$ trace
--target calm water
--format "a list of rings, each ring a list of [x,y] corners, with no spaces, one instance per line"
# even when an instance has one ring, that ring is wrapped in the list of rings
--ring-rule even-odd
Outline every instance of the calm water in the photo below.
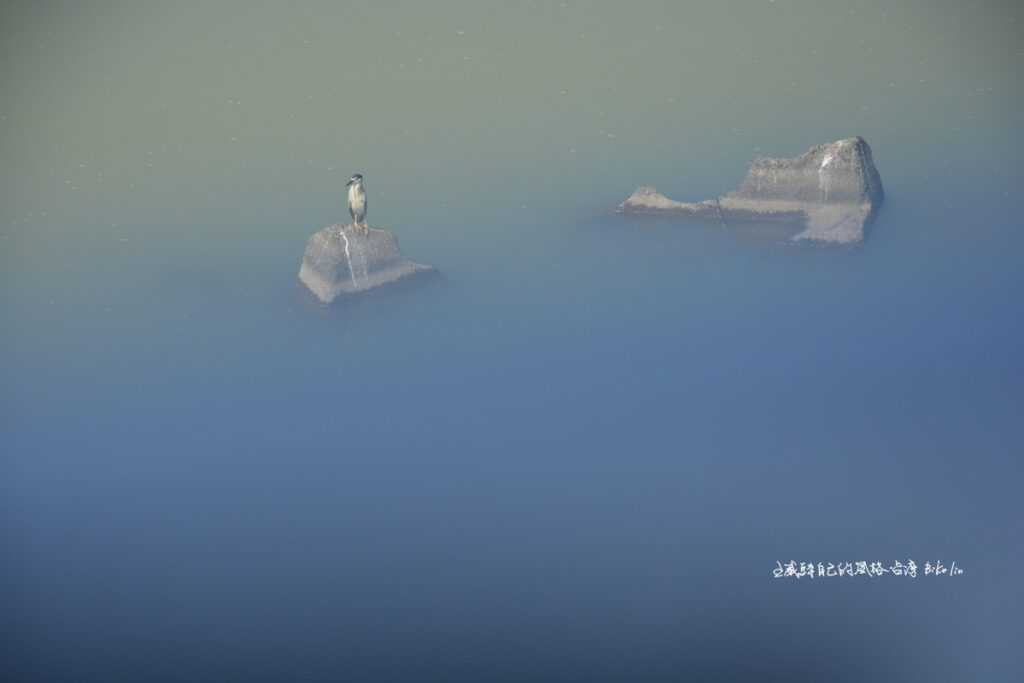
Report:
[[[1022,371],[1020,174],[1022,11],[1011,2],[776,2],[640,3],[309,3],[296,8],[142,3],[6,4],[0,11],[0,469],[0,633],[7,680],[578,680],[997,681],[1020,677]],[[794,156],[813,144],[858,134],[870,141],[889,198],[866,244],[853,250],[794,247],[754,233],[615,216],[608,210],[644,182],[680,199],[698,200],[734,188],[754,154]],[[371,224],[392,228],[409,257],[438,266],[445,277],[327,308],[314,303],[295,279],[307,235],[344,216],[343,183],[356,169],[367,175]],[[961,577],[773,580],[775,561],[907,560],[963,566]]]

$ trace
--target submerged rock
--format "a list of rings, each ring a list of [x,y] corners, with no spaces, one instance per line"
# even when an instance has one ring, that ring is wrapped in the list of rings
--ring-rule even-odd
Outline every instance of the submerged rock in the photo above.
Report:
[[[680,202],[667,198],[652,187],[640,187],[619,206],[621,212],[666,213],[685,218],[721,224],[758,222],[792,224],[803,229],[791,239],[841,243],[861,242],[864,238],[865,228],[877,211],[884,197],[880,176],[874,165],[869,144],[859,136],[815,146],[799,157],[788,159],[759,158],[754,161],[739,189],[718,198],[695,203]]]
[[[419,264],[403,258],[399,250],[396,238],[387,230],[371,228],[366,234],[350,225],[331,225],[312,235],[308,241],[299,274],[300,281],[324,303],[329,303],[341,295],[363,292],[419,274],[435,272],[431,266]]]

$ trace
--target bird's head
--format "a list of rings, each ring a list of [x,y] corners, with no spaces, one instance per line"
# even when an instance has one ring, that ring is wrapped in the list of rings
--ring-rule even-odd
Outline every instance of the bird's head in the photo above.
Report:
[[[346,186],[358,185],[362,183],[363,177],[361,174],[357,173],[353,174],[347,183]]]

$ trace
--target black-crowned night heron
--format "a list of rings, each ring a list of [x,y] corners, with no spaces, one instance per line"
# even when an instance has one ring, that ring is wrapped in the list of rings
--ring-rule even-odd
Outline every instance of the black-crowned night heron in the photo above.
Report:
[[[352,175],[347,184],[348,188],[348,207],[355,228],[360,229],[365,233],[369,231],[368,226],[365,221],[368,206],[362,174],[357,173]]]

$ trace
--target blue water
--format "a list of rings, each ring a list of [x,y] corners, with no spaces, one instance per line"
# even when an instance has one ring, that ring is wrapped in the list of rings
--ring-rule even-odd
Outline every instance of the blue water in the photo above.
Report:
[[[511,139],[474,155],[475,132],[413,148],[436,153],[366,170],[372,222],[394,230],[407,257],[437,266],[442,276],[324,307],[295,280],[306,238],[343,215],[341,151],[276,156],[253,138],[238,156],[193,158],[172,130],[169,146],[124,144],[138,163],[138,183],[68,200],[40,180],[38,202],[8,191],[0,285],[0,583],[2,654],[8,681],[293,680],[600,681],[604,680],[1011,681],[1020,676],[1021,455],[1024,399],[1021,234],[1017,200],[1015,81],[1003,74],[992,82],[1014,91],[983,101],[972,80],[950,75],[950,95],[981,118],[928,109],[945,94],[921,95],[903,118],[888,92],[862,95],[873,109],[853,119],[802,131],[786,118],[730,112],[746,133],[722,132],[714,116],[655,132],[711,139],[674,148],[642,133],[647,111],[616,110],[618,137],[550,152],[549,163],[532,163],[511,118],[493,124]],[[643,181],[681,199],[700,199],[735,187],[755,149],[785,156],[852,133],[868,137],[888,199],[864,245],[851,248],[800,247],[763,232],[619,216],[609,210]],[[773,579],[776,562],[907,561],[919,564],[919,577]],[[43,147],[39,154],[60,158],[54,188],[81,172],[75,150]],[[960,576],[923,577],[924,561],[963,567]],[[454,102],[449,116],[489,104]],[[547,125],[539,115],[523,124],[535,135]],[[921,114],[929,128],[911,136]]]

